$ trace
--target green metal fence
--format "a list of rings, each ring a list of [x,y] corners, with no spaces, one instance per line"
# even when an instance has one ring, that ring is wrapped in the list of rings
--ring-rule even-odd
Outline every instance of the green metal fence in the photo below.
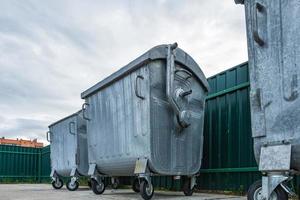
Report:
[[[253,146],[251,134],[251,124],[250,111],[249,92],[250,86],[249,82],[248,63],[242,63],[242,64],[218,74],[208,79],[211,89],[210,94],[207,98],[206,105],[204,135],[204,142],[203,163],[200,176],[198,180],[200,189],[217,190],[231,190],[244,192],[256,180],[261,176],[258,172],[256,163],[253,152]]]
[[[40,167],[41,171],[40,181],[43,182],[48,181],[48,183],[50,179],[49,177],[51,172],[51,168],[50,153],[50,145],[47,146],[41,149],[40,155],[41,157],[41,163]]]
[[[49,146],[42,148],[31,148],[15,146],[5,145],[0,145],[0,182],[40,182],[44,181],[49,180],[50,168],[50,150]]]

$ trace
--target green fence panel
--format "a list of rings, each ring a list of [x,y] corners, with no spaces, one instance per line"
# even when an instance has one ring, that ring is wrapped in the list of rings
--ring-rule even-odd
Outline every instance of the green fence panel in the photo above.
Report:
[[[38,156],[40,153],[40,149],[34,148],[30,148],[15,146],[4,145],[0,145],[0,181],[7,181],[12,182],[19,181],[29,181],[34,182],[38,181],[39,176],[38,171],[39,169],[38,164],[39,160]]]
[[[41,160],[40,167],[41,170],[40,175],[41,173],[40,180],[42,182],[49,182],[50,178],[51,168],[50,151],[50,145],[49,145],[45,147],[41,150]]]
[[[249,82],[248,63],[243,63],[235,67],[220,73],[208,79],[211,89],[210,93],[207,98],[206,105],[204,129],[204,138],[203,161],[202,167],[198,181],[198,188],[206,190],[231,190],[245,192],[252,183],[259,178],[260,175],[257,170],[257,166],[253,152],[253,146],[251,134],[251,126],[249,94],[250,86]]]
[[[42,177],[47,174],[49,178],[50,170],[50,157],[49,146],[42,148],[32,148],[24,147],[9,145],[0,145],[0,182],[41,182]]]

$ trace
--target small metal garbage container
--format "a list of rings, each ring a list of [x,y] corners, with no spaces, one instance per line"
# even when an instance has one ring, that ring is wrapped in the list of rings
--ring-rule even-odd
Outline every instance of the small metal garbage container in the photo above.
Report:
[[[67,188],[71,191],[73,191],[77,189],[79,185],[78,180],[79,176],[88,176],[88,159],[87,142],[86,121],[82,117],[82,113],[83,112],[79,111],[54,123],[49,126],[49,130],[47,133],[47,139],[51,145],[50,149],[51,151],[51,169],[52,185],[55,189],[59,189],[63,186],[63,182],[61,177],[72,177],[66,184]]]

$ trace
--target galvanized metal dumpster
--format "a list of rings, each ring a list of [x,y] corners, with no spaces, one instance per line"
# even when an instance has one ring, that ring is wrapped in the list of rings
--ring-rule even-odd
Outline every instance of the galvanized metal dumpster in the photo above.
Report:
[[[199,171],[201,165],[203,137],[203,126],[205,99],[209,86],[203,73],[194,60],[186,53],[177,47],[176,43],[172,45],[164,45],[156,46],[121,69],[81,94],[81,96],[86,102],[83,107],[83,115],[87,122],[89,158],[89,174],[93,177],[94,183],[101,184],[101,176],[129,176],[138,175],[141,194],[145,199],[152,198],[153,190],[150,179],[150,175],[167,175],[186,176],[186,187],[184,191],[187,195],[191,195],[194,184],[194,178],[189,179]]]
[[[66,185],[69,190],[72,191],[76,190],[79,186],[78,179],[81,176],[88,176],[88,155],[87,144],[86,121],[82,117],[82,112],[80,111],[73,114],[54,123],[49,126],[49,131],[47,134],[47,139],[51,144],[51,166],[52,170],[50,175],[53,180],[52,184],[55,189],[60,189],[63,185],[61,177],[72,177],[70,181]]]
[[[290,180],[292,176],[300,171],[300,103],[299,94],[300,62],[300,4],[299,0],[236,0],[236,3],[244,3],[246,12],[249,60],[251,90],[250,94],[252,123],[252,134],[254,141],[254,150],[256,159],[259,165],[259,169],[263,174],[262,182],[255,183],[249,190],[248,198],[253,199],[266,198],[283,200],[288,198],[286,192],[290,192],[289,188],[286,186],[286,182]]]

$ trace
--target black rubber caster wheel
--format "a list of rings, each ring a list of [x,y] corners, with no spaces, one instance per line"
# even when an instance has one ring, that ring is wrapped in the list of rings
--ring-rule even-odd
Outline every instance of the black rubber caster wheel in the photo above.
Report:
[[[247,200],[261,200],[262,198],[262,181],[260,180],[252,184],[249,189],[247,195]],[[269,200],[288,200],[288,195],[283,188],[279,185],[271,194]]]
[[[66,188],[70,191],[76,191],[77,190],[79,186],[79,182],[77,181],[76,180],[73,184],[70,179],[66,184]]]
[[[105,190],[105,184],[102,182],[99,184],[96,180],[92,179],[91,180],[92,192],[93,190],[94,194],[98,195],[102,194]]]
[[[183,187],[182,189],[185,196],[192,196],[194,191],[194,186],[192,189],[191,186],[191,179],[189,178],[185,178],[184,180]]]
[[[137,179],[136,177],[133,181],[132,186],[132,190],[137,193],[141,192],[140,191],[140,185],[138,177]]]
[[[143,199],[148,200],[150,200],[152,197],[154,193],[154,189],[152,184],[147,182],[146,180],[141,180],[140,185],[140,193]]]
[[[54,189],[61,189],[63,186],[63,181],[60,179],[55,180],[57,181],[52,181],[52,185]]]

